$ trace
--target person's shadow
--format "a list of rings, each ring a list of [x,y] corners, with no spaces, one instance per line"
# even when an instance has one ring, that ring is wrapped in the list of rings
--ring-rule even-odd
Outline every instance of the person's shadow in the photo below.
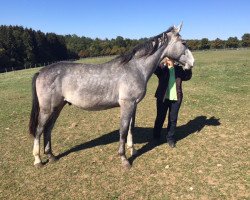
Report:
[[[218,126],[221,124],[217,118],[213,117],[208,118],[205,116],[199,116],[192,120],[191,120],[186,124],[180,126],[176,128],[176,131],[175,138],[177,142],[187,137],[191,134],[196,132],[200,132],[205,126]],[[137,152],[136,156],[131,156],[129,159],[130,163],[132,164],[135,159],[140,156],[151,150],[157,146],[161,145],[161,144],[165,143],[165,139],[162,139],[157,141],[153,140],[153,128],[137,127],[136,126],[134,133],[134,143],[136,144],[147,143],[139,149],[138,150],[138,154]],[[100,145],[104,145],[119,141],[119,130],[116,130],[106,134],[87,142],[85,142],[69,149],[62,153],[57,156],[58,160],[59,159],[70,154],[71,153],[98,146]],[[166,133],[162,134],[162,138],[166,138],[165,136],[167,131],[166,132],[166,128],[162,129],[162,133]]]
[[[188,123],[183,125],[176,128],[176,132],[175,137],[176,141],[177,141],[181,140],[185,138],[189,135],[196,132],[200,132],[205,126],[218,126],[221,124],[219,120],[220,120],[218,117],[218,119],[213,116],[213,117],[208,118],[205,116],[199,116],[194,119],[189,121]]]
[[[175,133],[175,138],[177,142],[187,137],[191,134],[198,132],[199,132],[206,126],[218,126],[222,123],[219,122],[219,118],[212,117],[208,118],[205,116],[199,116],[185,124],[177,127]],[[165,143],[166,143],[167,128],[163,128],[162,130],[162,134],[161,139],[156,141],[152,139],[153,132],[153,128],[147,129],[143,128],[139,128],[138,133],[136,130],[135,139],[135,143],[142,143],[149,142],[139,149],[137,155],[129,158],[130,163],[132,164],[135,159],[140,156],[151,150],[157,146],[161,145]],[[145,132],[148,135],[144,135]],[[148,138],[146,140],[146,142],[144,138]]]

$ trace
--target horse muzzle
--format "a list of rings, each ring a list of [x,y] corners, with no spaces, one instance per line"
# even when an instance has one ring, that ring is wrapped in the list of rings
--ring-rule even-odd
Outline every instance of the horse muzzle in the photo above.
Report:
[[[186,51],[185,49],[185,54],[181,56],[179,62],[183,64],[184,65],[183,69],[188,70],[188,69],[192,69],[192,68],[194,65],[194,58],[190,50],[188,48]]]

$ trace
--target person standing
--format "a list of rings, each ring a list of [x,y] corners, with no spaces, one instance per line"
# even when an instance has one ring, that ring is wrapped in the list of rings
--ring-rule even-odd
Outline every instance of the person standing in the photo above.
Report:
[[[168,111],[167,141],[170,147],[174,148],[176,145],[176,141],[174,137],[178,116],[179,111],[182,101],[183,97],[182,86],[182,81],[187,81],[191,79],[192,75],[192,70],[185,70],[180,66],[174,64],[174,60],[170,59],[171,58],[166,58],[163,63],[158,66],[154,72],[157,76],[159,80],[157,89],[155,95],[156,98],[157,114],[155,121],[153,132],[153,138],[159,140],[160,140],[162,128]]]

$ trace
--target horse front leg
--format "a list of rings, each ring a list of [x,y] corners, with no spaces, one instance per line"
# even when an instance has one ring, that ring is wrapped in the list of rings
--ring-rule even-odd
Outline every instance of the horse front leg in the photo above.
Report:
[[[127,148],[130,149],[131,156],[135,156],[137,154],[137,150],[134,147],[133,139],[135,124],[136,109],[136,105],[135,107],[130,121],[129,127],[127,139]]]
[[[123,166],[124,166],[129,169],[131,166],[131,165],[127,159],[126,155],[125,154],[125,144],[128,133],[129,127],[131,120],[132,115],[135,108],[135,102],[127,100],[120,100],[119,102],[121,109],[121,113],[120,132],[120,140],[119,149],[118,153],[121,157],[122,162]]]

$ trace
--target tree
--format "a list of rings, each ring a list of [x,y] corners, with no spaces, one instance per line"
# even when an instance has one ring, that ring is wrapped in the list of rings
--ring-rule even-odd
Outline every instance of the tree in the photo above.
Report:
[[[229,48],[238,48],[239,46],[239,41],[237,37],[229,37],[227,41],[226,42],[226,47]]]
[[[226,43],[222,40],[218,38],[215,39],[215,40],[211,42],[211,47],[214,49],[220,49],[224,48],[225,44]]]
[[[126,47],[126,42],[125,42],[123,37],[119,36],[117,36],[115,40],[115,45],[119,47]]]
[[[50,57],[50,61],[55,61],[67,59],[68,55],[67,54],[67,50],[64,38],[63,36],[60,36],[53,33],[47,33],[46,36],[48,42]]]
[[[101,42],[101,40],[97,38],[92,42],[92,43],[90,47],[89,48],[90,56],[100,56],[101,54],[102,49],[100,44]]]
[[[199,49],[202,50],[206,49],[210,49],[210,44],[208,39],[207,38],[203,38],[200,42]]]
[[[245,33],[242,37],[242,47],[250,47],[250,33]]]
[[[41,63],[46,62],[47,62],[48,58],[49,56],[50,58],[49,51],[49,44],[45,34],[40,31],[38,31],[35,35],[36,42],[37,46],[36,49],[37,47],[37,53],[36,58],[37,56],[37,62]]]
[[[200,41],[198,40],[187,40],[187,46],[188,46],[190,50],[198,50],[200,45]]]
[[[111,45],[110,45],[108,40],[107,39],[103,41],[101,41],[100,46],[102,50],[101,50],[100,54],[103,55],[110,55],[111,49]]]
[[[85,50],[81,50],[78,54],[78,55],[80,58],[84,58],[89,57],[90,54],[89,51]]]
[[[73,53],[68,54],[68,50],[65,43],[65,37],[53,33],[45,34],[40,31],[35,31],[31,29],[24,28],[20,26],[6,26],[2,25],[0,28],[0,67],[9,68],[15,67],[16,69],[28,64],[37,64],[46,62],[51,61],[55,61],[67,59],[73,57],[78,57]]]
[[[120,47],[118,46],[113,46],[113,48],[111,50],[110,54],[112,55],[116,55],[120,54]]]
[[[7,53],[5,49],[4,48],[0,48],[0,72],[2,72],[5,70],[3,69],[1,71],[1,67],[4,68],[7,66],[5,65],[8,65],[10,61],[9,56],[8,58]]]
[[[37,63],[36,56],[37,51],[36,46],[37,46],[36,43],[34,36],[34,35],[31,29],[26,29],[26,31],[24,31],[23,36],[23,42],[25,49],[25,55],[26,53],[24,60],[26,65],[27,63],[28,65]]]

